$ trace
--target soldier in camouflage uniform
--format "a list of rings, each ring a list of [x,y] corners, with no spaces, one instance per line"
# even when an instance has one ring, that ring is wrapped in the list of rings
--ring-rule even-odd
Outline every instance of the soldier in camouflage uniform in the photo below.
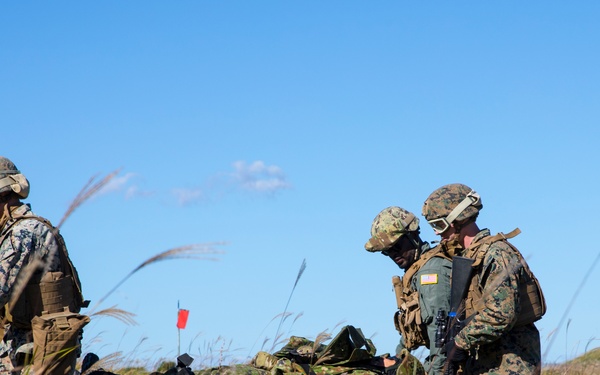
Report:
[[[441,374],[443,369],[446,358],[441,349],[435,347],[436,317],[439,310],[448,311],[450,300],[450,285],[451,263],[448,257],[440,252],[438,248],[430,249],[429,244],[420,238],[419,220],[410,212],[400,207],[392,206],[381,211],[373,221],[371,231],[372,236],[365,245],[365,249],[370,252],[379,252],[388,257],[405,272],[403,283],[406,287],[400,304],[411,306],[400,311],[394,318],[398,331],[403,335],[397,352],[404,348],[413,350],[420,346],[428,346],[429,354],[424,363],[425,370],[429,375]]]
[[[505,239],[511,236],[502,234],[490,237],[489,229],[479,229],[476,220],[483,206],[479,195],[470,188],[462,184],[449,184],[435,190],[424,202],[422,213],[437,234],[442,238],[441,245],[451,254],[465,256],[476,260],[473,264],[474,274],[465,302],[467,322],[463,329],[446,346],[449,361],[456,363],[465,363],[466,374],[541,374],[541,360],[540,335],[533,322],[540,317],[523,319],[526,302],[522,291],[526,282],[526,271],[534,278],[522,256],[515,247]],[[498,240],[491,239],[498,236]]]
[[[33,343],[30,311],[26,308],[34,302],[25,302],[26,309],[16,308],[23,305],[22,298],[32,283],[48,273],[62,271],[57,239],[51,228],[39,220],[28,217],[35,217],[29,205],[22,203],[21,199],[27,198],[29,191],[29,182],[9,159],[0,156],[0,303],[5,333],[0,345],[0,374],[20,374],[25,361],[30,362],[33,354]],[[39,264],[34,268],[27,265]],[[32,374],[31,368],[27,373]]]

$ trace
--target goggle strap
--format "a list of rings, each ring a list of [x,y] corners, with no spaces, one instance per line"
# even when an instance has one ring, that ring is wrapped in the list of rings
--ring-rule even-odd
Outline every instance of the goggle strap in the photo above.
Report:
[[[452,211],[446,218],[446,221],[450,224],[467,208],[473,204],[479,201],[480,197],[476,192],[472,190]]]

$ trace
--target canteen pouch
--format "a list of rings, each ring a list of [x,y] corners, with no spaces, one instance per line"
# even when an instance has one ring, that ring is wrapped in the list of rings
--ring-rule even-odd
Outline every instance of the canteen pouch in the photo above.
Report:
[[[43,314],[32,319],[32,330],[34,346],[33,355],[34,356],[33,365],[34,371],[36,375],[70,375],[74,373],[76,362],[81,350],[80,345],[83,327],[91,321],[88,316],[70,312],[66,310],[64,312],[49,314]]]

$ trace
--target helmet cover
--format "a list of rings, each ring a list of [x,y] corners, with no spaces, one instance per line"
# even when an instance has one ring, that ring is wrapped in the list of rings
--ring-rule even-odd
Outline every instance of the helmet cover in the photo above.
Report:
[[[419,230],[419,220],[414,214],[402,208],[396,206],[392,206],[383,210],[377,215],[372,224],[371,231],[371,237],[364,246],[367,251],[374,252],[385,250],[391,247],[406,233]]]
[[[461,203],[473,190],[464,184],[455,183],[446,185],[439,188],[429,195],[422,208],[422,215],[429,221],[440,218],[445,218],[453,211],[455,207]],[[460,221],[477,215],[484,206],[479,198],[474,204],[467,207],[456,217],[455,221]]]
[[[0,194],[11,191],[13,191],[18,194],[22,198],[27,198],[29,191],[29,181],[20,172],[12,161],[5,157],[0,156]]]

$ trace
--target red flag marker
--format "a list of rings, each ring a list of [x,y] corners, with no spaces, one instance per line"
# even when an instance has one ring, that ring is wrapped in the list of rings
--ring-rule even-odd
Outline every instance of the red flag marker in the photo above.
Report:
[[[178,313],[177,328],[179,329],[183,329],[186,327],[187,321],[189,314],[189,310],[183,309],[179,309]]]

